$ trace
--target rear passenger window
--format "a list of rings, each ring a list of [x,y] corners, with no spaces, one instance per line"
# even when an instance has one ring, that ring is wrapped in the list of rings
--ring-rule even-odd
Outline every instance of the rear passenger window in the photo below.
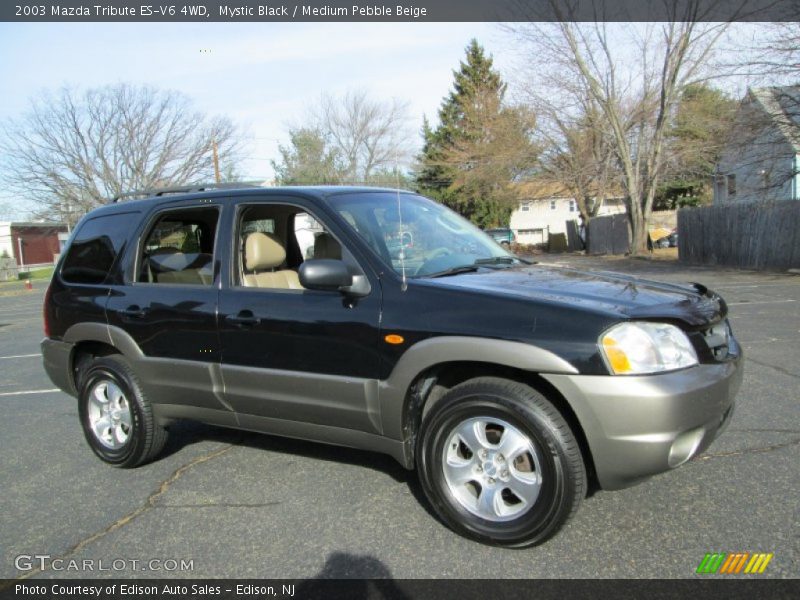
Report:
[[[202,208],[170,211],[161,215],[145,238],[139,262],[138,281],[144,283],[197,285],[211,285],[213,281],[213,253],[219,213],[216,208]]]
[[[135,222],[138,212],[126,212],[92,218],[83,223],[77,231],[64,259],[61,269],[61,276],[66,282],[82,284],[100,284],[105,282],[118,256],[121,252],[127,239],[130,223]]]

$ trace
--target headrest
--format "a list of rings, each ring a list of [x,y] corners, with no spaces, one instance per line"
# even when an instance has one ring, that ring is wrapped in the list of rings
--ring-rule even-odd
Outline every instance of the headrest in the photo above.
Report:
[[[314,244],[314,259],[336,259],[341,260],[342,256],[341,246],[337,240],[332,235],[323,232],[316,236]]]
[[[248,271],[257,271],[276,268],[284,262],[286,257],[286,252],[282,245],[274,235],[259,232],[255,232],[248,235],[245,244],[245,269]]]

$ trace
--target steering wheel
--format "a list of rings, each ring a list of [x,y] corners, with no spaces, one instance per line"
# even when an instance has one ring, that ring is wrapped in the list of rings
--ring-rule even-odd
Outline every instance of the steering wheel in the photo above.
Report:
[[[443,256],[446,256],[452,254],[452,251],[449,249],[444,247],[440,247],[433,250],[425,255],[425,262],[427,262]]]
[[[440,258],[453,254],[453,253],[450,249],[443,247],[439,247],[424,255],[424,261],[415,271],[415,275],[424,274],[427,270],[428,265]]]

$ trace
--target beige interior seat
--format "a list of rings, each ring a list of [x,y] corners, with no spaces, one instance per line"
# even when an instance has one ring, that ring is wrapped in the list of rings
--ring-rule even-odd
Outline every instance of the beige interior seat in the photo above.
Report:
[[[148,281],[152,283],[185,284],[193,284],[210,285],[212,281],[212,255],[204,253],[192,254],[186,254],[173,247],[161,247],[150,253],[147,259],[147,271]]]
[[[341,260],[342,256],[341,244],[330,234],[323,232],[316,236],[314,244],[314,259],[334,259]]]
[[[288,269],[277,270],[284,262],[286,258],[286,252],[282,244],[274,235],[259,232],[255,232],[248,235],[245,242],[245,262],[244,286],[251,287],[287,289],[303,289],[296,272]]]

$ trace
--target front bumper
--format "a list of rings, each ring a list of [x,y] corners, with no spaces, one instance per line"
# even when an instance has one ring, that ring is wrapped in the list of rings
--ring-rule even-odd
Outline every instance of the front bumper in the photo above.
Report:
[[[719,364],[703,364],[676,372],[643,376],[621,376],[543,375],[569,402],[586,436],[600,486],[604,489],[618,489],[630,486],[650,476],[675,468],[705,450],[725,428],[732,417],[735,396],[742,382],[743,370],[741,349],[737,356]]]

